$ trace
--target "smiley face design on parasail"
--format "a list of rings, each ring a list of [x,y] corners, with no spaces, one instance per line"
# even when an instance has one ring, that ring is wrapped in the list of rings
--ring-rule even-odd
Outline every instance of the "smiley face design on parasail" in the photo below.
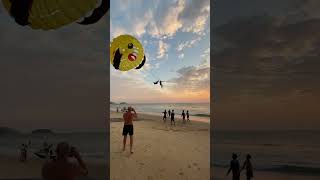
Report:
[[[144,50],[142,44],[134,37],[130,35],[121,35],[115,38],[114,38],[110,45],[110,61],[114,68],[121,71],[127,71],[135,68],[136,69],[141,69],[144,64],[146,60],[144,53]]]

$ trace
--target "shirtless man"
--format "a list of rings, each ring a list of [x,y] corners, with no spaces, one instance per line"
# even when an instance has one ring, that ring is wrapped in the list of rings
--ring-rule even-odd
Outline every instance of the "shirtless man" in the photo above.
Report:
[[[57,159],[54,161],[50,161],[46,162],[43,166],[42,171],[43,180],[74,180],[78,177],[81,176],[85,176],[89,173],[88,172],[87,168],[80,155],[74,147],[70,147],[68,143],[64,142],[62,142],[57,145],[56,151],[57,155]],[[78,164],[73,163],[68,161],[68,157],[73,157],[77,160]]]
[[[122,136],[123,134],[123,151],[125,151],[125,150],[127,135],[128,133],[130,136],[130,152],[133,153],[132,147],[133,145],[133,119],[136,118],[137,118],[137,114],[135,110],[131,107],[128,107],[128,111],[123,114],[124,124],[123,131]]]

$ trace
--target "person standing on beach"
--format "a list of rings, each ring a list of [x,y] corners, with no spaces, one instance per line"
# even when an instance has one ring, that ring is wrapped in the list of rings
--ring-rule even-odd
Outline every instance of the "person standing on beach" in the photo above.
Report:
[[[183,123],[185,123],[185,117],[186,115],[183,109],[181,116],[183,119]]]
[[[253,178],[253,168],[252,164],[250,160],[251,159],[251,155],[249,154],[247,154],[246,159],[241,170],[246,169],[246,174],[247,180],[251,180],[249,179]]]
[[[163,115],[163,120],[165,123],[167,116],[167,114],[166,109],[163,113],[162,111]]]
[[[174,117],[175,115],[174,110],[172,110],[171,115],[171,127],[173,122],[174,124],[175,127],[175,121]]]
[[[132,147],[133,145],[133,135],[134,131],[133,126],[133,119],[136,118],[137,118],[137,114],[133,107],[128,107],[128,111],[123,114],[124,123],[123,132],[123,151],[125,151],[127,135],[128,133],[130,136],[130,152],[133,153]]]
[[[238,155],[237,157],[237,154],[233,153],[232,155],[232,159],[230,163],[230,166],[226,175],[227,175],[227,177],[232,170],[233,176],[233,180],[240,180],[240,164],[238,160],[237,159]]]
[[[88,174],[88,170],[79,153],[74,147],[70,147],[69,143],[64,142],[62,142],[58,144],[56,149],[57,159],[53,161],[48,161],[43,165],[42,170],[42,174],[43,180],[74,180],[78,177],[83,176],[87,176]],[[73,157],[77,160],[77,164],[73,163],[69,161],[69,157]]]
[[[21,162],[25,162],[27,159],[27,146],[24,144],[22,144],[20,149],[21,153],[20,154],[20,160]]]
[[[187,119],[187,121],[191,121],[189,119],[189,112],[188,109],[186,113]]]
[[[170,118],[171,116],[171,110],[169,108],[168,115]]]

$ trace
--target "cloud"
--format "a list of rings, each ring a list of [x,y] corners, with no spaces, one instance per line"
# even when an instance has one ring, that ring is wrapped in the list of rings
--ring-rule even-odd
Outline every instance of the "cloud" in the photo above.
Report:
[[[130,29],[129,33],[136,35],[140,37],[146,34],[156,38],[163,39],[169,38],[174,36],[179,30],[185,32],[189,32],[199,34],[205,34],[205,28],[208,23],[210,8],[209,3],[210,5],[210,0],[203,0],[199,1],[195,0],[177,0],[173,1],[167,0],[162,1],[152,1],[141,3],[143,2],[125,2],[123,6],[121,2],[117,2],[118,4],[113,6],[118,8],[120,14],[126,13],[128,15],[115,24],[122,29]],[[122,9],[127,8],[124,10]]]
[[[199,90],[204,90],[209,91],[210,87],[210,68],[208,67],[202,67],[191,66],[187,67],[184,67],[178,70],[177,71],[177,78],[173,78],[168,81],[169,82],[175,84],[172,88],[176,91],[187,92],[199,92]]]
[[[183,54],[179,54],[178,57],[179,59],[183,59],[184,58],[184,54],[182,53]]]
[[[318,51],[320,42],[320,19],[307,19],[289,24],[281,22],[281,17],[263,16],[256,16],[254,17],[246,17],[235,19],[216,28],[213,36],[219,38],[222,43],[223,48],[215,46],[213,55],[215,71],[213,72],[215,76],[215,81],[220,92],[220,99],[228,99],[232,97],[251,96],[258,96],[264,99],[275,97],[285,96],[299,90],[299,92],[309,92],[311,88],[314,94],[320,89],[318,83],[320,75],[318,68],[320,64]],[[309,91],[302,91],[307,89]]]
[[[170,46],[168,46],[170,45],[161,40],[159,40],[158,52],[157,57],[159,59],[163,58],[167,53],[169,49]]]
[[[188,41],[183,42],[179,44],[178,45],[176,49],[178,52],[182,51],[186,48],[190,48],[196,45],[196,43],[198,43],[201,39],[201,37],[196,37],[195,39]]]
[[[183,11],[179,14],[179,19],[183,22],[183,26],[182,30],[186,32],[192,32],[198,34],[203,34],[210,16],[210,0],[194,0],[188,2],[190,3],[186,3],[186,6]]]

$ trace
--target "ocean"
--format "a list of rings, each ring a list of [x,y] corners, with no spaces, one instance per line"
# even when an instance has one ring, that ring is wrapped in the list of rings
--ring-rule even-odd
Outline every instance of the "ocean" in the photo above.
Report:
[[[0,155],[14,156],[19,157],[21,144],[25,143],[26,145],[30,141],[29,151],[28,156],[31,158],[38,158],[33,153],[37,152],[42,148],[45,141],[49,144],[53,144],[53,150],[55,150],[55,145],[60,142],[65,141],[71,145],[77,148],[80,153],[85,159],[89,159],[90,161],[106,163],[105,161],[108,156],[107,152],[108,146],[106,143],[106,132],[100,131],[102,132],[84,132],[66,133],[42,134],[20,133],[0,134]]]
[[[292,130],[288,131],[221,131],[212,131],[213,135],[211,137],[211,143],[213,143],[213,155],[211,158],[211,165],[219,167],[228,167],[233,152],[239,155],[239,159],[241,164],[244,162],[246,154],[250,153],[252,157],[252,161],[255,169],[260,170],[284,173],[294,173],[306,175],[320,175],[320,145],[319,141],[320,137],[320,131],[297,131]]]
[[[117,107],[119,107],[119,111],[122,107],[126,107],[130,106],[134,107],[137,112],[138,113],[140,113],[163,116],[162,111],[171,109],[170,110],[174,109],[176,114],[179,115],[181,114],[182,110],[189,110],[190,116],[190,120],[206,122],[210,123],[210,103],[146,103],[140,104],[126,104],[124,105],[110,104],[110,110],[115,111]]]

